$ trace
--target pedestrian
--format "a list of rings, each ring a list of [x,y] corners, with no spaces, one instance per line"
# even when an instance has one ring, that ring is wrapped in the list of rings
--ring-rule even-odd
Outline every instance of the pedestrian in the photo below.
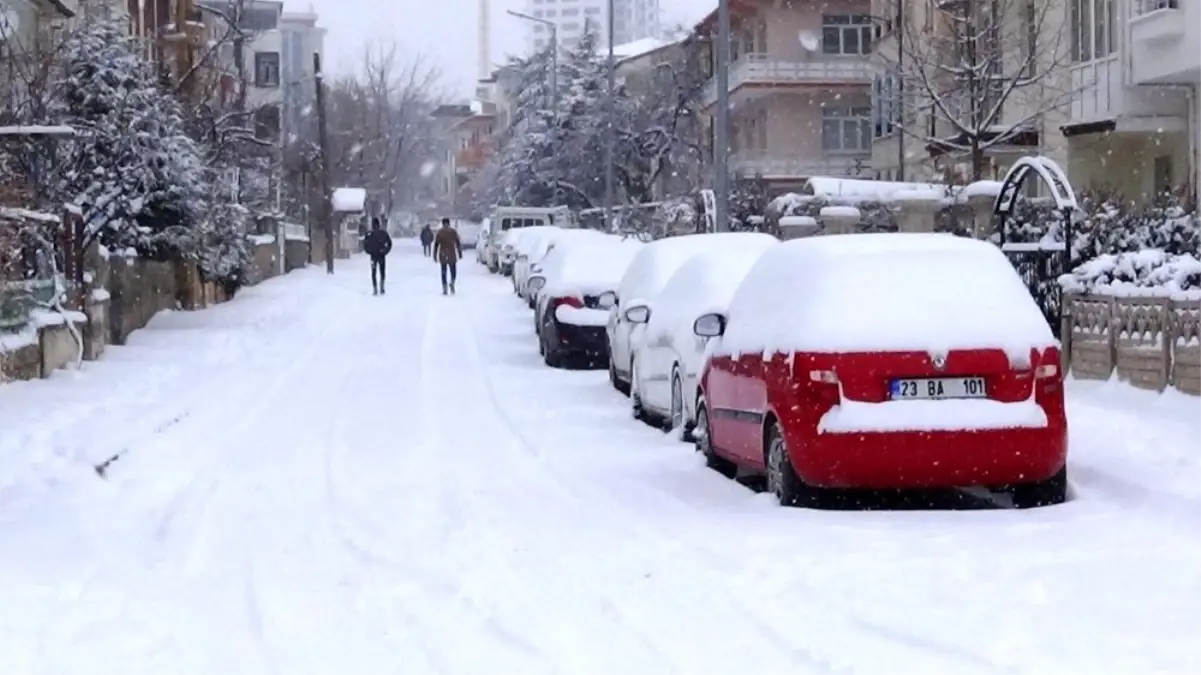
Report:
[[[457,262],[462,256],[462,248],[460,239],[456,230],[451,227],[449,218],[443,218],[441,227],[434,237],[433,255],[440,263],[443,294],[454,293],[457,273]]]
[[[364,250],[370,257],[372,287],[373,285],[373,295],[385,294],[386,270],[386,257],[392,248],[393,242],[391,237],[383,227],[379,218],[372,218],[372,229],[364,238]]]
[[[427,223],[422,229],[419,236],[423,249],[423,255],[427,257],[431,256],[431,246],[434,239],[434,234],[431,225]]]

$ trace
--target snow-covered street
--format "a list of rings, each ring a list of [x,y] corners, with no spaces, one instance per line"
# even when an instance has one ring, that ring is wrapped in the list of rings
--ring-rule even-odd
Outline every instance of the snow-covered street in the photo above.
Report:
[[[1201,669],[1201,402],[1172,392],[1161,396],[1110,383],[1069,382],[1070,470],[1076,499],[1060,506],[1028,510],[818,511],[786,508],[706,469],[691,447],[635,421],[603,371],[558,371],[542,366],[529,312],[504,280],[464,260],[456,297],[441,296],[436,265],[402,239],[390,259],[388,295],[371,297],[366,258],[342,262],[335,277],[313,267],[244,290],[233,302],[200,312],[165,314],[80,372],[0,388],[0,673],[924,673],[1185,673]],[[116,455],[100,478],[93,467]]]

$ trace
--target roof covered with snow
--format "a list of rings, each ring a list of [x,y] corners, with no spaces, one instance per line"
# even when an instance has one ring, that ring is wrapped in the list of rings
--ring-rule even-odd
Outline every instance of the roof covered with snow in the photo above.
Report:
[[[341,187],[335,189],[332,194],[331,201],[334,212],[361,212],[365,210],[366,202],[366,190],[362,188],[350,187]]]
[[[630,61],[678,43],[678,41],[649,37],[614,46],[614,58],[619,62]]]

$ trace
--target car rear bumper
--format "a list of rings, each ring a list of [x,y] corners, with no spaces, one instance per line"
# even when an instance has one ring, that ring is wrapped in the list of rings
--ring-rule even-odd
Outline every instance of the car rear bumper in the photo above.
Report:
[[[555,321],[555,347],[560,353],[597,360],[608,360],[608,345],[604,326],[581,326]]]
[[[1039,429],[1010,429],[922,432],[876,432],[845,434],[789,433],[786,429],[794,470],[803,481],[816,486],[871,489],[988,486],[1004,486],[1036,482],[1048,479],[1065,466],[1069,436],[1065,427],[1052,426]]]

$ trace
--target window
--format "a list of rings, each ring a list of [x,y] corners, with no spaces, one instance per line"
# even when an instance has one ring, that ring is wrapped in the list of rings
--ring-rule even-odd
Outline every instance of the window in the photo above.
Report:
[[[1152,188],[1156,195],[1173,190],[1172,162],[1170,156],[1161,156],[1155,158],[1153,163],[1154,181]]]
[[[533,31],[536,33],[543,33],[545,30],[545,26],[542,24],[535,24],[533,27]]]
[[[872,92],[872,132],[874,138],[879,138],[893,133],[901,120],[900,80],[894,73],[873,77]]]
[[[556,10],[552,9],[548,9],[550,10],[546,10],[545,15],[547,17],[555,17],[556,15]]]
[[[566,31],[575,31],[580,28],[580,24],[576,22],[568,22],[560,25],[560,29]]]
[[[572,16],[576,16],[580,13],[578,8],[566,8],[562,10],[561,15],[565,17]]]
[[[1037,72],[1039,22],[1038,11],[1033,0],[1028,0],[1024,8],[1025,36],[1022,58],[1029,60],[1022,75],[1027,78],[1034,77]]]
[[[544,13],[542,10],[536,10],[532,13],[534,17],[542,17]]]
[[[871,15],[823,15],[822,24],[822,50],[824,54],[839,55],[864,55],[870,53],[874,28]]]
[[[825,106],[823,110],[823,124],[822,129],[823,149],[830,152],[849,152],[858,153],[870,150],[872,138],[871,117],[872,111],[870,107]]]
[[[280,56],[278,52],[255,52],[254,59],[255,86],[262,87],[278,87],[280,83]]]
[[[1106,57],[1116,52],[1116,27],[1117,15],[1114,0],[1070,0],[1069,13],[1071,48],[1072,60],[1078,62],[1085,62]]]
[[[585,8],[585,14],[590,15],[597,15],[601,12],[600,8],[594,7]]]

